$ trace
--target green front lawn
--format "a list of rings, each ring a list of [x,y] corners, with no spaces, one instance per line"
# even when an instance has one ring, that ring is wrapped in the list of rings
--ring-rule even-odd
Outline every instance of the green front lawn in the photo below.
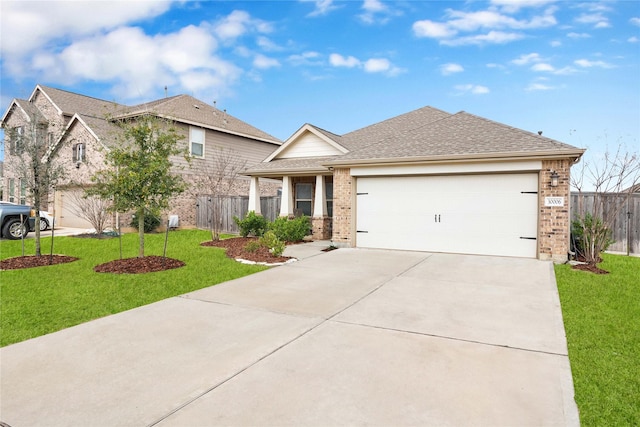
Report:
[[[582,426],[640,426],[640,258],[604,254],[600,267],[610,272],[607,276],[573,270],[567,265],[557,265],[555,269],[568,343],[569,354],[575,389],[575,397],[580,413],[580,418]]]
[[[95,273],[92,267],[119,258],[119,239],[115,238],[104,240],[70,237],[55,237],[54,253],[76,257],[80,260],[71,263],[20,270],[0,271],[0,347],[59,330],[91,320],[213,285],[260,271],[266,267],[241,264],[226,257],[223,249],[199,246],[201,242],[212,239],[209,232],[198,230],[184,230],[169,233],[167,257],[183,260],[187,266],[178,269],[138,275]],[[147,234],[145,240],[146,255],[162,255],[165,234]],[[21,255],[21,242],[1,240],[0,245],[0,260]],[[137,234],[123,235],[123,258],[137,256]],[[26,255],[34,254],[34,239],[26,240]],[[49,250],[50,238],[43,238],[42,243],[43,252]]]

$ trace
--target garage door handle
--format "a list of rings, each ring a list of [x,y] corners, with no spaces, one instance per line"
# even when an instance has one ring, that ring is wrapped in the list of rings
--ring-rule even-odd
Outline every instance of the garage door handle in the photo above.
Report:
[[[537,239],[536,237],[522,237],[521,235],[520,239],[534,240],[538,240]]]

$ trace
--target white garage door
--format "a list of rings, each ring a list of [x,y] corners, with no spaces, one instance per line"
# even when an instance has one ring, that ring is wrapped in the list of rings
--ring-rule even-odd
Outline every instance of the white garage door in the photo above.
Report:
[[[538,175],[534,173],[510,174],[437,176],[379,177],[361,177],[357,179],[357,247],[379,248],[524,257],[536,257]]]
[[[83,218],[78,214],[79,210],[76,201],[80,199],[83,192],[79,189],[66,189],[68,190],[56,191],[55,204],[56,225],[63,227],[83,228],[88,229],[92,228],[91,223]]]

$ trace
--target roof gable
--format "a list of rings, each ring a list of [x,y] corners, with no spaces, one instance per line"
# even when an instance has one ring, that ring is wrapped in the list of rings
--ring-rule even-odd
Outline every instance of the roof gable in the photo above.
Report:
[[[77,113],[97,117],[105,118],[110,115],[123,106],[112,101],[108,101],[79,94],[41,85],[37,85],[32,94],[29,100],[33,100],[39,91],[55,106],[59,113],[68,116],[72,116]]]
[[[289,138],[285,142],[282,146],[271,154],[264,162],[268,162],[277,159],[304,158],[334,156],[346,154],[348,150],[337,142],[342,138],[336,135],[309,124],[305,124]]]

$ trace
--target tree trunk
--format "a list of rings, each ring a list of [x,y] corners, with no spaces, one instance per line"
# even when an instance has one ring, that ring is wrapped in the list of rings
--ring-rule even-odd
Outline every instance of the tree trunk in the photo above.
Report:
[[[144,216],[145,214],[144,209],[140,209],[137,213],[138,220],[139,240],[139,252],[138,257],[143,259],[144,255],[144,221],[145,217]]]

